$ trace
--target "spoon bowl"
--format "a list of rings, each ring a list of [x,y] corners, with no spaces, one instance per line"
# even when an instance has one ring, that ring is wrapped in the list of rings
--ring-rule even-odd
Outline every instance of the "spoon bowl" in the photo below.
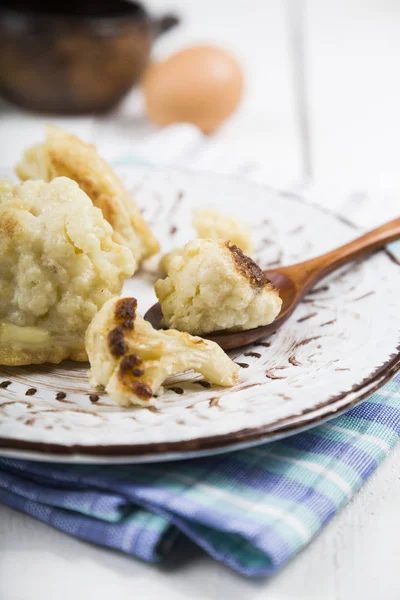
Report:
[[[272,282],[279,291],[282,302],[282,308],[277,318],[271,324],[239,332],[222,331],[202,336],[215,342],[225,350],[239,348],[267,337],[279,329],[287,320],[310,289],[324,277],[348,263],[371,254],[387,244],[400,238],[400,218],[397,218],[369,232],[347,244],[329,252],[309,260],[273,270],[264,271],[265,276]],[[145,318],[157,329],[161,328],[162,313],[160,304],[156,303],[145,313]]]

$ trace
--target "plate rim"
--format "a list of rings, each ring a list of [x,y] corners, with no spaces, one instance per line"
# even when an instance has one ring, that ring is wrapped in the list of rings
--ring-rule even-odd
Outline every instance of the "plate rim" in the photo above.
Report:
[[[49,461],[75,458],[76,462],[83,461],[95,462],[94,459],[107,459],[107,462],[161,462],[186,459],[232,451],[278,440],[309,430],[347,412],[369,397],[391,379],[400,369],[400,344],[398,350],[391,358],[374,372],[372,376],[366,378],[360,383],[354,385],[350,391],[343,392],[320,404],[304,411],[299,415],[285,418],[275,423],[257,428],[245,428],[235,432],[181,441],[143,444],[72,445],[49,443],[7,438],[0,438],[0,457],[7,456],[17,457],[21,453],[21,458],[30,459],[25,455],[34,452],[39,455],[33,460]],[[339,407],[334,407],[355,392],[361,392],[351,402]],[[328,411],[320,415],[312,415],[317,409],[330,406]],[[300,422],[294,420],[310,413],[309,418]]]
[[[244,428],[233,432],[186,440],[137,444],[106,444],[88,445],[74,444],[70,445],[27,440],[16,438],[0,438],[0,457],[20,458],[33,460],[66,462],[101,462],[107,460],[107,464],[122,462],[157,462],[173,460],[180,460],[232,451],[278,440],[308,430],[348,411],[356,406],[383,386],[400,370],[400,341],[395,352],[387,360],[359,383],[344,391],[311,408],[303,410],[300,414],[284,418],[274,423],[254,428]],[[289,197],[301,204],[305,204],[344,223],[355,231],[363,231],[358,226],[344,216],[307,198],[302,194],[290,191],[277,189],[270,185],[248,180],[249,185],[268,190],[280,196]],[[195,175],[210,176],[232,181],[240,178],[204,171]],[[168,168],[157,167],[156,170],[182,173],[192,175],[190,169]],[[381,251],[385,254],[389,260],[400,266],[400,261],[386,248]],[[313,413],[325,407],[327,411],[317,415]],[[354,398],[343,404],[346,399],[355,394]],[[299,423],[298,419],[303,416],[307,418]],[[145,169],[154,170],[154,166]]]

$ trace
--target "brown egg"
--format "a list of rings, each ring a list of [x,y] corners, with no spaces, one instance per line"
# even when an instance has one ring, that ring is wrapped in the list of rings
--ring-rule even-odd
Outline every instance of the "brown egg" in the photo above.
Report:
[[[148,117],[158,125],[163,126],[178,122],[185,122],[195,124],[205,133],[211,133],[226,119],[234,112],[241,99],[243,87],[243,73],[238,63],[232,55],[221,49],[210,46],[197,46],[180,51],[164,62],[152,64],[144,76],[142,83]]]

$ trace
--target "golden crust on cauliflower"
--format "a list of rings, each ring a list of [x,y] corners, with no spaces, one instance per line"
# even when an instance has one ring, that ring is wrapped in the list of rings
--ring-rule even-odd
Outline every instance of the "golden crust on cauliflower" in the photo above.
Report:
[[[196,335],[200,335],[222,330],[239,331],[253,328],[271,323],[280,312],[282,302],[278,292],[265,276],[262,270],[238,248],[229,242],[198,239],[190,242],[184,247],[183,252],[170,260],[167,279],[156,281],[155,291],[162,308],[163,315],[162,326],[170,327]]]
[[[61,176],[48,183],[37,180],[15,185],[10,181],[0,180],[0,364],[9,365],[37,364],[45,362],[57,363],[67,358],[82,361],[87,360],[84,344],[84,334],[94,315],[105,302],[121,292],[124,277],[131,276],[136,266],[131,251],[112,240],[112,228],[92,202],[74,181]]]
[[[189,370],[193,370],[203,375],[206,380],[219,385],[228,387],[234,385],[238,378],[238,366],[232,362],[219,346],[213,342],[172,330],[166,331],[156,330],[138,314],[136,298],[127,298],[109,300],[95,316],[86,333],[86,348],[91,366],[91,382],[97,386],[104,386],[110,397],[122,406],[138,405],[148,406],[154,403],[154,398],[167,377]]]
[[[159,251],[159,244],[144,221],[139,210],[130,194],[108,164],[98,154],[95,146],[85,143],[75,136],[55,126],[48,126],[45,142],[29,148],[25,153],[22,160],[16,167],[16,171],[21,180],[32,179],[41,179],[49,181],[58,176],[65,176],[77,182],[81,188],[91,199],[94,205],[102,210],[104,218],[111,224],[114,230],[114,241],[129,248],[133,254],[138,263]]]

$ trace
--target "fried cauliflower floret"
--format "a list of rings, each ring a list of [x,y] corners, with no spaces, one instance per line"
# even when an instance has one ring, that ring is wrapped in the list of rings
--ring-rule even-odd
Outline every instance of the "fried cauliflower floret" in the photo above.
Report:
[[[45,143],[38,144],[28,149],[25,153],[22,160],[16,167],[16,171],[21,180],[32,179],[42,179],[47,182],[59,176],[65,176],[77,182],[81,188],[89,197],[95,206],[101,209],[104,217],[112,226],[114,230],[113,241],[130,248],[138,264],[144,259],[159,251],[159,244],[144,221],[139,210],[130,194],[108,164],[98,154],[95,146],[85,143],[75,136],[68,133],[56,126],[47,126]]]
[[[234,245],[241,249],[244,254],[251,255],[254,247],[249,227],[246,223],[232,216],[223,214],[217,210],[212,208],[201,208],[193,211],[192,224],[197,233],[198,238],[217,240],[228,240]]]
[[[235,217],[223,214],[215,209],[207,207],[193,210],[192,224],[197,234],[197,238],[216,240],[228,240],[234,245],[240,248],[244,254],[249,255],[253,254],[254,246],[249,227],[245,222],[240,221]],[[165,275],[168,273],[171,260],[176,256],[180,256],[183,252],[183,248],[177,248],[163,255],[159,262],[159,271]]]
[[[76,183],[65,177],[59,177],[48,183],[37,180],[15,185],[10,181],[0,179],[0,364],[7,365],[36,364],[46,362],[57,363],[66,358],[82,361],[87,359],[84,343],[84,334],[94,315],[105,302],[121,292],[124,278],[133,274],[135,264],[131,251],[112,240],[112,228]]]
[[[261,269],[237,247],[228,242],[198,239],[190,242],[183,248],[183,254],[171,258],[167,278],[156,282],[155,291],[162,308],[163,316],[162,325],[197,335],[223,330],[239,331],[253,328],[271,323],[279,313],[282,302],[277,291],[265,277]]]
[[[238,366],[213,342],[173,330],[165,331],[157,331],[137,313],[137,300],[129,297],[109,300],[94,318],[86,333],[86,348],[91,366],[91,382],[97,386],[104,386],[110,397],[122,406],[138,405],[148,406],[154,403],[154,398],[167,377],[189,370],[193,370],[203,375],[206,380],[222,386],[229,387],[235,384],[238,378]]]
[[[158,267],[159,272],[163,274],[163,275],[167,275],[173,260],[176,257],[182,256],[183,252],[183,248],[178,248],[166,253],[162,256],[159,262]]]

